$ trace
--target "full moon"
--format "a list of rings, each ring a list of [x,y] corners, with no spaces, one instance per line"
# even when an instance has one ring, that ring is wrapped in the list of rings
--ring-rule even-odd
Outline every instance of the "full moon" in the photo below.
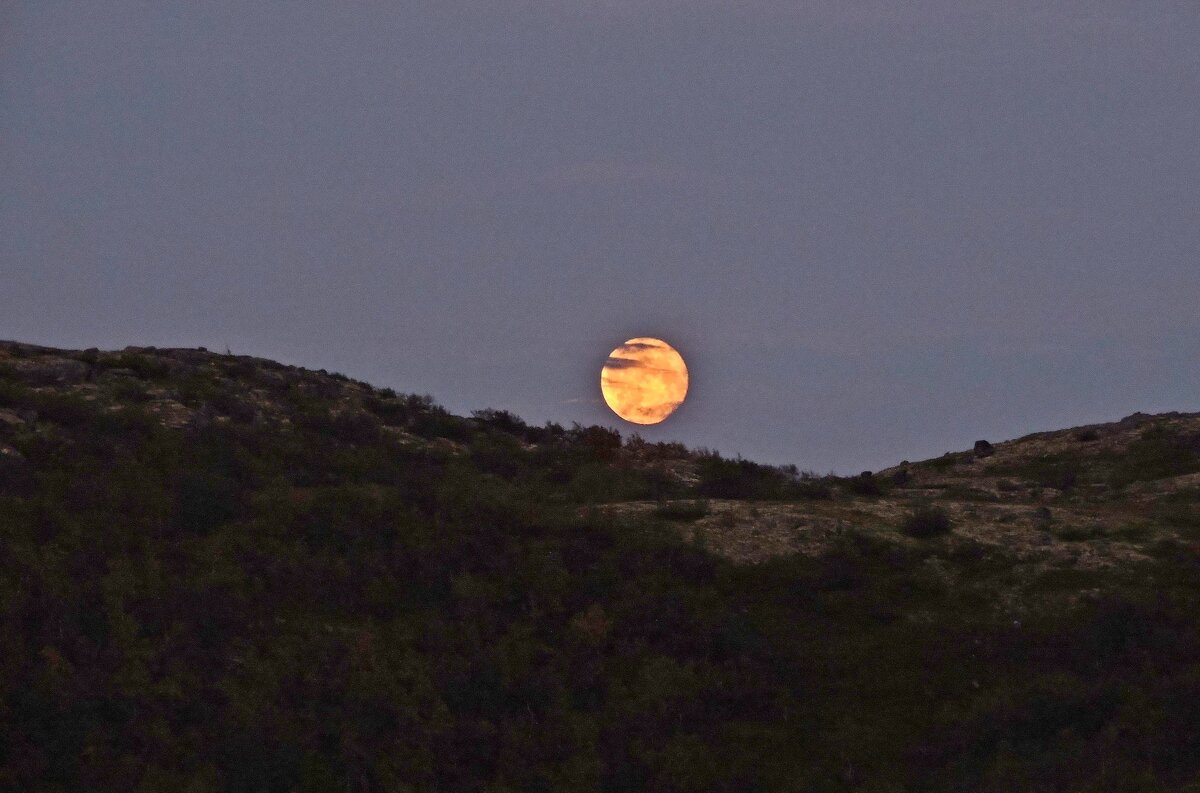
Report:
[[[682,403],[688,390],[688,372],[682,356],[666,342],[655,338],[637,337],[627,341],[611,352],[601,372],[601,390],[606,403],[621,418],[635,424],[648,425],[660,423],[670,416]]]

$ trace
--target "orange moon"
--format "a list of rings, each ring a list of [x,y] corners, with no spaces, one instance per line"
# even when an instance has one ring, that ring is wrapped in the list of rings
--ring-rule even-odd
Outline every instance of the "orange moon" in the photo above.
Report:
[[[611,352],[601,372],[601,389],[605,402],[621,418],[635,424],[648,425],[660,423],[670,416],[686,398],[689,380],[687,368],[681,355],[672,347],[662,340],[646,337],[631,338]]]

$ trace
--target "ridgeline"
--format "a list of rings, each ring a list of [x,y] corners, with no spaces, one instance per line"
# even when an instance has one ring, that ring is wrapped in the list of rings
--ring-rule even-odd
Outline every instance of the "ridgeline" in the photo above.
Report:
[[[1200,414],[1133,415],[1116,423],[1048,432],[852,477],[818,476],[621,435],[603,427],[530,426],[504,410],[455,417],[427,398],[260,359],[184,349],[61,350],[3,342],[0,357],[0,789],[152,791],[679,791],[954,791],[1198,791],[1200,755]]]

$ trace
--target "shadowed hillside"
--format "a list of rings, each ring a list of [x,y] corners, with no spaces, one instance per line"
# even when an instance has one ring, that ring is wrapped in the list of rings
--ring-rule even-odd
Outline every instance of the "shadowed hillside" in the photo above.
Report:
[[[1116,423],[1038,434],[855,477],[821,477],[621,435],[601,427],[530,426],[503,410],[454,417],[426,398],[258,359],[190,350],[65,351],[0,342],[0,788],[40,790],[449,791],[1196,791],[1200,771],[1200,415],[1133,416]]]

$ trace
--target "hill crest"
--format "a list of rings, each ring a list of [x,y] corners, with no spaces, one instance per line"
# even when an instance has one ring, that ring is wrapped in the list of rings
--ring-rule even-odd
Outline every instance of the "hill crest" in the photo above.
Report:
[[[854,477],[824,477],[620,435],[604,427],[530,426],[503,410],[454,417],[423,396],[395,394],[339,375],[198,350],[65,351],[3,342],[0,364],[0,789],[325,791],[830,791],[1188,790],[1200,773],[1200,629],[1200,429],[1195,415],[1169,414],[1028,436]]]
[[[732,560],[758,561],[785,553],[825,551],[846,526],[892,533],[913,502],[931,502],[948,512],[960,532],[982,543],[1004,543],[1044,562],[1092,568],[1143,557],[1143,542],[1181,539],[1168,528],[1144,529],[1167,512],[1168,522],[1190,524],[1192,495],[1200,501],[1200,413],[1133,414],[1118,421],[1034,433],[927,460],[900,464],[856,477],[816,476],[788,467],[762,466],[671,443],[650,443],[600,427],[530,426],[506,411],[482,410],[468,418],[451,415],[426,396],[401,394],[323,370],[311,370],[254,357],[183,348],[127,347],[120,351],[68,350],[0,341],[0,372],[39,398],[53,398],[49,413],[31,405],[0,405],[0,454],[13,462],[22,457],[3,435],[54,430],[56,414],[91,409],[115,416],[133,411],[171,431],[193,431],[211,425],[253,424],[289,432],[297,423],[352,444],[378,439],[448,458],[459,456],[474,460],[486,474],[512,477],[523,462],[542,467],[550,486],[567,502],[598,504],[611,513],[641,516],[663,512],[663,502],[704,499],[703,513],[682,520],[681,530]],[[551,458],[568,447],[585,450],[586,464],[570,466]]]

